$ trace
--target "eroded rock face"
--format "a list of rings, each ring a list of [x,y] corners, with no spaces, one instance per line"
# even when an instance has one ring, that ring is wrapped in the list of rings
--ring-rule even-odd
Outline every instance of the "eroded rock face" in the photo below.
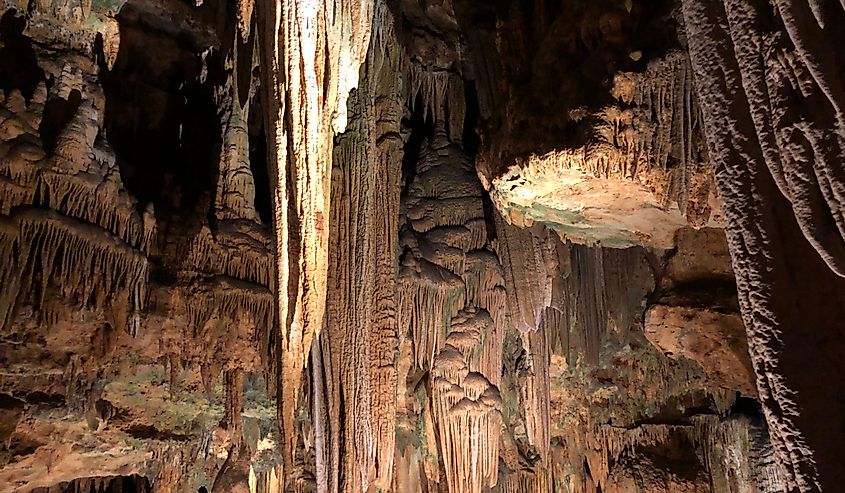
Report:
[[[0,303],[0,491],[423,492],[655,492],[768,493],[828,489],[841,472],[832,461],[841,439],[833,390],[805,369],[828,366],[837,380],[837,309],[817,310],[838,292],[835,150],[839,121],[837,76],[811,55],[841,13],[834,5],[803,7],[780,1],[774,14],[759,5],[714,0],[469,2],[461,0],[196,2],[131,0],[125,4],[6,4],[0,31]],[[813,103],[813,114],[789,106],[794,98]],[[790,330],[807,321],[813,330]]]
[[[182,212],[182,224],[175,228],[172,216],[161,222],[153,211],[173,212],[172,201],[181,207],[178,185],[142,194],[147,202],[140,202],[124,183],[124,175],[137,187],[135,163],[114,151],[106,137],[110,128],[124,151],[135,141],[126,138],[123,100],[110,84],[138,77],[123,55],[98,67],[96,56],[64,45],[32,51],[42,78],[27,100],[17,89],[4,98],[2,180],[9,193],[3,193],[3,305],[2,391],[10,417],[0,482],[11,491],[112,491],[123,487],[146,491],[180,491],[212,486],[225,461],[236,460],[247,469],[241,487],[247,491],[249,475],[263,480],[278,463],[275,407],[265,390],[273,387],[269,337],[273,318],[271,240],[268,229],[260,224],[252,202],[244,209],[223,192],[222,206],[231,213],[210,224],[207,216]],[[224,172],[217,188],[249,197],[251,178],[239,180]],[[145,37],[201,64],[199,54],[174,46],[168,35],[153,30]],[[137,83],[135,97],[168,100],[167,88],[152,88]],[[147,133],[165,132],[167,114],[144,120]],[[128,33],[151,18],[138,14],[123,24]],[[251,174],[248,161],[240,160],[239,174]],[[27,34],[43,41],[39,30]],[[126,49],[136,48],[129,36]],[[26,21],[36,24],[39,13]],[[166,60],[168,51],[155,54]]]
[[[655,300],[645,313],[644,330],[649,341],[672,358],[683,357],[698,362],[713,383],[748,396],[756,395],[755,379],[747,346],[744,326],[739,311],[727,244],[722,230],[706,228],[699,230],[685,228],[678,231],[674,240],[678,248],[665,260],[663,281],[654,296]]]
[[[843,282],[839,258],[842,243],[838,203],[833,198],[838,188],[838,164],[842,151],[842,77],[833,52],[822,47],[842,40],[842,30],[822,28],[845,19],[842,5],[784,1],[769,3],[683,1],[684,16],[708,140],[709,153],[717,169],[716,179],[728,221],[727,233],[737,275],[737,285],[752,358],[779,460],[785,467],[789,488],[805,491],[834,490],[843,481],[842,454],[842,427],[832,428],[820,424],[843,414],[841,401],[830,401],[844,374],[838,359]],[[822,370],[826,375],[824,385],[811,375]],[[796,297],[797,290],[808,294]]]
[[[722,384],[725,388],[734,389],[746,395],[754,395],[756,391],[746,343],[743,324],[739,314],[723,314],[707,309],[657,304],[651,307],[646,314],[645,327],[646,336],[654,345],[672,357],[682,356],[695,361],[702,365],[708,373],[708,377]]]

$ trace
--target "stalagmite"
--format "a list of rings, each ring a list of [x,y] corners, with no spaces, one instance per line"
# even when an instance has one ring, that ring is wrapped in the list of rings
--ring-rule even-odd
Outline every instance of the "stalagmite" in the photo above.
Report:
[[[218,220],[226,220],[241,219],[254,222],[260,222],[255,207],[255,185],[249,161],[249,137],[247,131],[247,120],[249,113],[249,97],[244,108],[239,101],[238,71],[244,69],[237,64],[247,63],[237,58],[237,44],[233,50],[234,61],[230,81],[226,86],[225,93],[218,96],[219,113],[223,122],[223,139],[219,167],[219,176],[215,200],[215,214]]]
[[[400,331],[412,340],[412,365],[431,374],[433,420],[438,432],[438,449],[444,463],[447,487],[450,492],[480,492],[496,485],[498,478],[499,432],[502,426],[500,413],[502,404],[498,389],[501,378],[502,354],[506,319],[503,269],[489,245],[478,179],[470,173],[468,164],[458,147],[448,141],[441,120],[432,141],[423,144],[415,175],[403,200],[408,225],[401,242],[404,250],[399,277],[398,317]]]

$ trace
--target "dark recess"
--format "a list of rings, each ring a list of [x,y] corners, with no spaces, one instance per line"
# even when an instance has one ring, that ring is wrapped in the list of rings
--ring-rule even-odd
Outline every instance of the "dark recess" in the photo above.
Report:
[[[264,126],[263,105],[260,96],[261,90],[257,92],[249,112],[248,130],[249,134],[249,158],[255,186],[255,207],[263,223],[268,224],[272,219],[271,198],[271,192],[267,154],[266,135]]]
[[[118,16],[121,41],[116,61],[111,71],[102,63],[100,75],[106,98],[105,127],[108,140],[115,152],[125,186],[138,199],[141,209],[151,202],[155,205],[157,217],[169,217],[172,213],[194,210],[202,198],[210,196],[214,183],[221,142],[220,125],[212,87],[222,75],[222,64],[214,53],[207,58],[208,75],[205,83],[201,82],[202,61],[194,46],[187,41],[136,23],[129,3]]]
[[[0,87],[7,95],[13,89],[19,89],[27,102],[31,99],[39,82],[44,80],[44,73],[38,65],[36,56],[30,40],[23,35],[26,22],[25,18],[17,13],[13,8],[4,13],[0,21],[0,41],[3,45],[0,49]]]

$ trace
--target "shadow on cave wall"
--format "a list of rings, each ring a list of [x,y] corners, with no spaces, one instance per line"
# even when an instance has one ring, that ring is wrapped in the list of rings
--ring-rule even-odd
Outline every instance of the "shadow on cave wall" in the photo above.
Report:
[[[38,65],[36,55],[30,40],[22,34],[26,25],[26,20],[22,13],[9,8],[0,19],[0,87],[6,95],[13,89],[19,89],[27,102],[31,99],[39,82],[44,81],[44,73]]]
[[[96,491],[100,493],[149,493],[153,491],[153,486],[146,477],[138,475],[131,475],[129,476],[115,476],[99,478],[82,478],[67,482],[63,482],[47,488],[37,488],[32,490],[32,493],[72,493],[91,492]]]
[[[186,19],[165,19],[148,10],[143,3],[129,0],[116,16],[120,31],[119,51],[112,67],[107,67],[100,37],[94,50],[99,53],[100,77],[106,99],[104,120],[105,136],[112,147],[126,188],[138,200],[140,209],[154,204],[160,241],[174,232],[180,236],[189,237],[207,220],[214,224],[213,204],[222,142],[222,130],[215,91],[219,92],[226,85],[225,54],[219,47],[227,45],[235,34],[228,19],[232,6],[220,1],[204,2],[202,7],[185,11]],[[256,205],[263,221],[268,224],[270,213],[270,187],[266,164],[263,127],[259,107],[251,111],[250,126],[250,155],[256,182]]]
[[[101,61],[100,78],[106,97],[104,124],[107,139],[115,152],[125,186],[142,204],[153,203],[159,218],[194,210],[212,193],[220,150],[220,125],[213,94],[214,73],[209,73],[204,84],[201,79],[203,70],[202,47],[186,33],[171,33],[163,30],[140,8],[130,2],[124,5],[117,17],[120,28],[120,43],[117,58],[111,70]],[[218,65],[212,60],[207,64],[210,68]]]

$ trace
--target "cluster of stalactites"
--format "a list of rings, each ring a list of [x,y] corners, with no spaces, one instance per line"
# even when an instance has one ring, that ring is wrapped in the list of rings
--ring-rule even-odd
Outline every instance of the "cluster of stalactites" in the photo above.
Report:
[[[187,311],[187,328],[195,337],[221,344],[234,352],[239,346],[252,349],[248,353],[238,352],[233,359],[244,368],[255,369],[260,362],[266,376],[273,376],[276,368],[275,349],[271,344],[274,316],[274,299],[271,289],[271,282],[274,266],[270,248],[271,240],[268,232],[255,223],[247,220],[218,221],[214,234],[208,224],[201,227],[189,245],[189,251],[180,267],[180,278],[185,279],[179,290],[179,303],[169,304],[171,316],[176,318]],[[273,389],[274,379],[268,378],[268,386]]]
[[[238,282],[221,276],[213,279],[206,285],[195,286],[189,302],[186,307],[188,315],[189,325],[195,330],[200,330],[213,318],[218,324],[222,321],[232,323],[248,317],[260,333],[266,333],[272,325],[272,298],[269,290],[250,283]]]
[[[691,423],[682,425],[646,424],[631,428],[621,428],[604,425],[595,428],[587,434],[584,446],[585,457],[591,477],[597,487],[606,490],[614,465],[624,456],[630,459],[635,458],[644,450],[672,442],[673,438],[682,440],[694,447],[714,491],[730,491],[738,493],[765,493],[786,490],[782,473],[773,460],[766,428],[753,424],[749,418],[735,416],[723,418],[713,415],[701,415],[693,418]]]
[[[490,370],[483,367],[482,354],[486,338],[497,335],[489,329],[493,322],[485,311],[469,309],[460,313],[453,322],[449,335],[434,361],[431,374],[432,380],[432,397],[439,438],[439,448],[443,458],[449,491],[459,493],[475,493],[497,484],[499,449],[499,436],[502,424],[500,412],[502,404],[498,389],[481,371]]]
[[[587,143],[582,147],[557,149],[541,155],[531,155],[521,159],[501,176],[493,180],[494,200],[502,200],[516,187],[526,187],[556,179],[571,180],[575,170],[595,178],[633,180],[650,189],[658,205],[665,210],[675,205],[693,227],[701,227],[709,222],[712,212],[713,173],[707,163],[700,126],[700,116],[689,58],[685,52],[672,52],[651,62],[644,73],[616,73],[612,92],[617,102],[587,116],[583,108],[573,110],[571,117],[589,126]]]
[[[617,100],[620,106],[607,106],[598,114],[599,122],[594,128],[595,138],[585,150],[587,168],[597,175],[608,176],[619,173],[628,178],[636,176],[640,166],[645,165],[644,172],[654,167],[665,170],[675,166],[695,165],[700,153],[697,132],[699,113],[695,95],[692,71],[687,54],[683,52],[673,52],[651,62],[645,72],[640,74],[620,73],[615,76],[612,94]]]
[[[208,226],[203,226],[192,240],[189,254],[186,258],[185,268],[214,275],[224,275],[234,279],[245,281],[265,287],[269,287],[274,269],[273,259],[270,253],[270,240],[267,232],[256,228],[247,223],[237,222],[217,223],[219,225],[215,235]]]
[[[17,307],[34,294],[36,306],[40,306],[50,286],[54,286],[66,297],[83,306],[90,305],[108,309],[116,322],[134,334],[138,328],[146,297],[147,265],[146,257],[155,235],[155,220],[151,208],[140,216],[134,200],[123,187],[112,151],[102,142],[98,142],[98,113],[93,102],[85,96],[71,120],[59,133],[54,153],[47,156],[37,131],[48,95],[43,82],[37,88],[28,106],[18,90],[12,91],[0,101],[0,140],[0,185],[3,191],[0,202],[4,225],[0,241],[0,251],[4,254],[2,294],[3,324],[11,322]],[[73,78],[66,69],[54,86],[53,98],[70,97]]]
[[[464,122],[466,115],[466,104],[463,79],[461,75],[451,70],[426,67],[409,59],[406,63],[407,67],[409,91],[409,106],[414,106],[418,97],[424,110],[424,117],[443,127],[452,142],[460,142],[463,136]]]
[[[558,352],[570,362],[582,357],[591,363],[597,363],[604,337],[611,323],[619,327],[628,327],[635,315],[625,303],[629,294],[628,279],[650,276],[642,247],[615,249],[569,243],[561,240],[557,234],[539,224],[528,228],[520,228],[509,224],[498,214],[496,218],[497,232],[496,251],[504,269],[508,302],[508,316],[511,324],[523,334],[529,334],[541,329],[546,330],[551,351]]]
[[[125,326],[133,336],[140,325],[140,310],[145,306],[148,265],[146,257],[117,238],[93,226],[48,210],[29,209],[5,220],[0,239],[3,266],[0,273],[3,289],[0,311],[4,325],[12,321],[17,307],[30,295],[35,296],[36,306],[42,306],[50,285],[56,286],[64,296],[82,306],[109,307],[116,326]]]
[[[574,366],[580,361],[593,365],[598,364],[606,338],[613,327],[629,327],[634,321],[635,313],[626,307],[631,293],[630,280],[650,275],[641,248],[613,249],[565,243],[553,232],[538,225],[528,228],[519,228],[508,224],[498,215],[496,250],[505,274],[505,284],[508,297],[508,318],[511,325],[519,330],[526,356],[520,395],[524,410],[526,431],[529,443],[537,449],[543,462],[550,460],[550,390],[549,370],[552,354],[563,356],[567,364]]]
[[[785,475],[775,460],[774,452],[765,425],[761,423],[756,425],[746,418],[732,417],[725,419],[718,419],[712,416],[700,416],[694,419],[695,435],[695,443],[705,451],[704,456],[705,464],[710,473],[714,490],[728,490],[731,484],[739,485],[739,493],[774,493],[786,491]]]
[[[447,140],[442,123],[432,141],[423,145],[415,176],[402,203],[407,225],[399,241],[404,250],[400,265],[399,314],[400,333],[407,334],[411,340],[413,366],[430,372],[432,383],[432,413],[449,492],[481,492],[497,483],[501,400],[498,389],[501,376],[506,300],[502,267],[489,245],[483,207],[481,186],[469,162],[459,148]]]
[[[640,74],[622,73],[616,75],[612,92],[619,104],[606,107],[596,115],[597,120],[592,130],[592,137],[584,149],[584,169],[593,175],[607,177],[614,176],[641,181],[650,186],[662,207],[667,208],[674,202],[692,226],[701,226],[707,223],[711,212],[707,205],[712,183],[706,157],[703,153],[703,137],[700,132],[700,114],[695,93],[692,69],[686,52],[671,52],[662,58],[652,61],[645,72]]]

